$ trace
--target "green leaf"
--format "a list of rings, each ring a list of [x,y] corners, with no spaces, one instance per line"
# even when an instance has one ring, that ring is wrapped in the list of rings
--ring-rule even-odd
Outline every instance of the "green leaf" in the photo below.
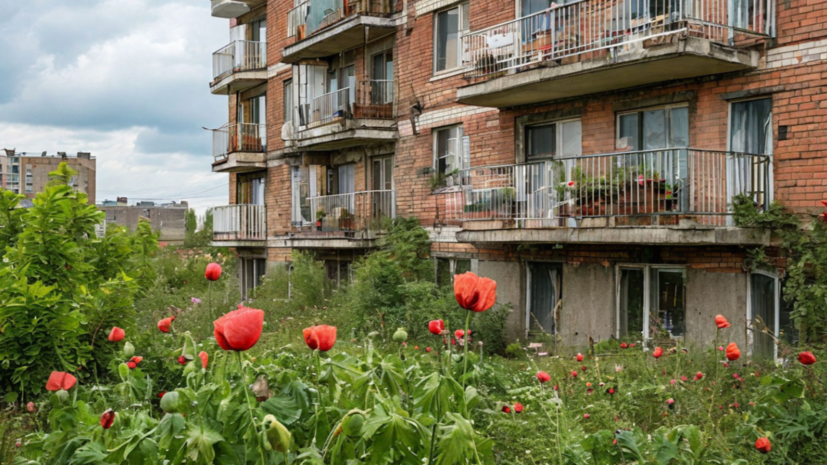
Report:
[[[215,456],[213,445],[218,442],[223,440],[223,437],[218,433],[201,426],[188,430],[186,444],[188,449],[187,456],[192,460],[201,463],[208,464],[213,463]]]
[[[279,422],[285,425],[289,425],[298,420],[301,416],[301,412],[296,401],[292,397],[285,395],[279,395],[270,398],[260,404],[261,408],[266,412],[275,416]]]
[[[17,392],[7,392],[5,396],[4,397],[5,402],[9,403],[13,403],[16,402],[19,396]]]

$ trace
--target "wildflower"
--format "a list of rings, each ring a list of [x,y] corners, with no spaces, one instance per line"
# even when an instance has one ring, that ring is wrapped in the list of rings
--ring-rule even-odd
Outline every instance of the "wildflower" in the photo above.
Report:
[[[456,346],[457,342],[455,338],[452,338],[452,346]]]
[[[100,423],[103,428],[107,429],[111,428],[115,418],[115,412],[110,408],[103,413],[100,419]]]
[[[136,363],[132,361],[128,361],[126,364],[130,370],[134,370],[137,366],[137,364]]]
[[[35,404],[31,401],[27,403],[26,408],[28,412],[33,413],[35,410]]]
[[[578,375],[578,373],[576,371],[572,370],[571,373],[572,377],[576,378]]]
[[[584,419],[589,419],[590,417],[591,416],[587,413],[583,415]]]
[[[586,394],[589,395],[591,395],[593,393],[594,389],[593,388],[589,388],[586,390]]]
[[[475,312],[482,312],[491,308],[496,301],[496,282],[488,278],[480,277],[470,271],[466,273],[454,276],[454,289],[455,297],[458,303],[463,308]]]
[[[546,382],[550,381],[550,376],[547,372],[541,371],[539,372],[538,372],[536,376],[538,380],[542,383],[546,383]]]
[[[583,366],[581,367],[582,371],[586,371],[587,367],[585,366]]]
[[[209,357],[207,353],[205,351],[201,351],[198,355],[198,356],[201,360],[203,369],[206,369],[208,365],[208,361]]]
[[[738,402],[736,402],[731,405],[736,409],[740,408],[739,407],[739,406]]]
[[[635,343],[631,343],[630,342],[629,347],[632,348],[636,347],[636,344]]]
[[[77,380],[74,376],[68,373],[53,371],[50,375],[45,388],[49,391],[66,391],[72,388],[76,384]]]
[[[182,365],[184,365],[188,362],[187,361],[186,357],[182,355],[177,358],[178,363]]]
[[[653,352],[653,356],[657,359],[661,357],[663,353],[663,351],[660,347],[656,347]]]
[[[176,317],[172,315],[172,317],[165,318],[161,320],[157,323],[157,326],[160,331],[164,333],[169,333],[170,331],[172,322],[174,321]]]
[[[454,334],[456,339],[461,339],[463,338],[465,334],[464,330],[460,329],[459,329],[454,332]]]
[[[158,399],[159,398],[163,398],[166,393],[166,391],[162,391],[157,394]]]
[[[675,401],[674,400],[673,398],[670,398],[666,400],[667,404],[672,405],[673,405]]]
[[[108,338],[109,341],[114,342],[118,342],[122,340],[125,336],[125,331],[122,329],[118,327],[113,327],[110,332]]]
[[[605,386],[605,383],[604,382],[600,382],[599,385],[601,387]]]
[[[257,343],[262,331],[264,312],[261,310],[244,307],[239,308],[220,317],[214,321],[214,333],[217,342],[222,349],[227,350],[245,351],[252,347]]]
[[[567,183],[568,187],[574,187],[575,185],[575,181],[570,181]]]
[[[766,437],[761,437],[756,441],[755,446],[757,450],[766,455],[771,449],[771,445],[769,439]]]
[[[522,413],[524,406],[520,403],[518,402],[514,404],[514,411],[517,413]]]
[[[416,350],[418,350],[419,349],[418,345],[413,348]]]
[[[607,394],[612,395],[616,392],[616,388],[612,387],[613,388],[608,388],[606,391]]]
[[[740,358],[741,353],[737,346],[734,342],[728,344],[726,351],[726,358],[730,360],[730,361],[734,361]]]
[[[578,362],[582,362],[584,357],[583,356],[581,353],[578,353],[576,356],[576,358]]]
[[[726,368],[729,368],[729,364],[725,362],[723,362],[723,366]]]
[[[504,405],[502,408],[502,411],[507,414],[511,412],[511,409],[507,406]]]
[[[217,263],[211,263],[207,265],[205,272],[205,277],[210,281],[217,281],[220,277],[222,273],[222,267]]]
[[[139,364],[143,359],[143,357],[141,356],[135,356],[128,360],[136,364]]]
[[[304,339],[308,347],[312,350],[318,349],[321,352],[329,351],[335,345],[337,334],[337,327],[326,325],[319,325],[310,327],[303,330]]]
[[[724,347],[723,346],[719,346],[718,349],[720,351],[724,351]]]
[[[591,387],[592,385],[592,383],[591,382],[587,382],[586,385],[587,387]]]
[[[715,322],[718,328],[721,329],[728,328],[731,326],[727,319],[722,315],[721,316],[720,314],[715,316]]]
[[[736,373],[734,375],[733,373],[733,377],[736,379],[739,379],[739,375]]]
[[[616,373],[619,373],[623,371],[623,366],[621,365],[615,365],[615,369]]]
[[[628,347],[627,343],[623,342],[620,346],[622,349],[626,349]]]
[[[687,382],[688,378],[686,376],[682,376],[680,377],[681,381],[686,382]]]
[[[752,407],[754,407],[755,403],[753,402],[749,402],[749,405]]]
[[[191,301],[192,303],[197,305],[202,303],[201,299],[199,299],[195,297],[191,297]]]
[[[429,322],[428,327],[429,330],[432,334],[437,335],[441,334],[444,330],[445,326],[444,321],[440,319],[441,320],[434,320]]]
[[[431,347],[426,347],[425,351],[428,353],[432,352],[431,351]]]
[[[807,351],[799,352],[798,358],[799,362],[803,365],[807,366],[816,363],[816,358],[811,352]]]
[[[697,372],[695,376],[694,375],[694,380],[701,380],[703,378],[703,374],[701,372]]]
[[[671,385],[675,385],[676,384],[676,380],[675,379],[671,379],[670,382]]]
[[[553,387],[554,392],[555,391],[558,391],[559,389],[559,385],[555,384]]]

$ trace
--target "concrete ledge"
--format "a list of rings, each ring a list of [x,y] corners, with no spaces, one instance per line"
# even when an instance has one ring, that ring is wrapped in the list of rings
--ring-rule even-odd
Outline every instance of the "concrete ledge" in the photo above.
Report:
[[[280,248],[320,249],[359,249],[372,248],[377,246],[375,239],[369,238],[272,238],[267,240],[267,247]]]
[[[267,241],[263,240],[235,240],[217,241],[213,240],[210,244],[214,247],[231,247],[235,248],[246,247],[264,247]]]
[[[396,129],[394,120],[372,119],[354,119],[303,130],[298,133],[293,141],[292,149],[316,150],[327,151],[363,145],[370,143],[394,141],[399,137]]]
[[[227,75],[210,83],[210,90],[213,95],[228,95],[251,88],[255,86],[266,82],[268,78],[268,72],[266,68],[263,69],[239,71]]]
[[[212,171],[218,173],[240,173],[261,170],[267,168],[265,152],[234,152],[229,154],[225,160],[216,161],[212,166]]]
[[[552,61],[546,61],[538,68],[490,79],[457,89],[457,99],[459,103],[481,106],[502,108],[548,101],[640,86],[659,82],[753,69],[758,66],[759,52],[725,46],[706,39],[691,37],[683,37],[676,35],[662,37],[663,43],[652,44],[651,39],[628,44],[627,50],[622,43],[616,47],[619,51],[615,57],[596,58],[569,64],[558,65]]]
[[[473,231],[464,231],[457,233],[457,241],[469,243],[562,243],[585,244],[635,244],[658,245],[736,245],[765,246],[770,244],[770,233],[762,230],[730,227],[714,228],[679,228],[657,227],[636,227],[632,228],[616,227],[614,228],[581,228],[525,229]]]
[[[346,18],[294,44],[284,48],[281,61],[285,63],[295,63],[303,59],[324,57],[337,54],[343,51],[351,49],[395,31],[397,22],[391,17],[361,15]],[[369,34],[367,39],[365,33]]]

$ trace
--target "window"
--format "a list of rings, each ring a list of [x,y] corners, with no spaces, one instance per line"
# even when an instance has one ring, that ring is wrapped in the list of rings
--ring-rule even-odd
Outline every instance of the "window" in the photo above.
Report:
[[[618,266],[617,337],[639,340],[655,337],[683,337],[685,333],[685,272],[683,268],[660,266],[629,266]]]
[[[384,104],[393,102],[393,85],[394,67],[393,54],[392,50],[388,50],[373,56],[371,72],[372,76],[371,89],[371,104]]]
[[[751,354],[756,357],[773,360],[778,357],[778,347],[770,334],[787,343],[795,345],[798,341],[798,332],[790,315],[794,306],[783,299],[784,288],[783,283],[775,273],[760,271],[750,273],[748,285],[748,308],[747,313],[750,326],[754,330],[749,332],[751,343]],[[769,335],[764,332],[765,327],[769,331]]]
[[[250,24],[251,32],[251,41],[258,42],[266,42],[267,38],[266,29],[266,20],[257,20],[259,21],[254,21]]]
[[[772,98],[763,98],[754,100],[735,102],[730,105],[729,150],[736,153],[727,158],[727,191],[728,199],[737,194],[748,194],[760,205],[772,201],[772,170],[770,165],[773,148]],[[768,155],[771,157],[757,157],[753,155]]]
[[[296,166],[292,167],[291,178],[291,189],[292,221],[295,226],[301,226],[308,225],[315,221],[315,217],[311,215],[311,211],[310,198],[318,195],[318,191],[317,186],[321,187],[325,186],[322,182],[324,178],[317,178],[322,172],[318,165],[312,165],[308,166]]]
[[[469,3],[465,3],[457,7],[437,13],[435,16],[434,61],[434,68],[435,72],[439,72],[456,68],[460,66],[461,48],[461,36],[470,30],[469,19]]]
[[[582,154],[581,143],[581,124],[580,120],[559,122],[547,122],[526,126],[524,131],[525,137],[524,141],[526,161],[555,157],[567,157],[576,156]]]
[[[447,128],[439,129],[435,131],[435,167],[439,175],[446,176],[453,174],[455,170],[460,170],[468,167],[470,154],[463,156],[463,135],[462,126],[455,126]]]
[[[266,269],[266,260],[262,258],[239,258],[239,278],[241,282],[242,301],[255,297],[255,290],[261,285]]]
[[[29,193],[33,192],[33,184],[32,171],[29,167],[26,170],[26,177],[25,181],[26,181],[25,190],[28,194]]]
[[[633,151],[661,149],[681,147],[689,147],[689,132],[688,107],[683,106],[665,107],[620,114],[618,116],[618,131],[617,149]]]
[[[557,329],[556,307],[562,298],[562,265],[558,263],[538,262],[528,262],[528,290],[526,320],[526,328],[530,331],[556,335]]]
[[[287,79],[289,80],[284,81],[283,88],[283,99],[284,123],[291,123],[293,120],[293,110],[294,106],[293,95],[293,83],[292,79]]]
[[[264,192],[265,188],[266,172],[257,172],[259,173],[241,174],[237,174],[236,193],[236,204],[247,204],[264,205]]]

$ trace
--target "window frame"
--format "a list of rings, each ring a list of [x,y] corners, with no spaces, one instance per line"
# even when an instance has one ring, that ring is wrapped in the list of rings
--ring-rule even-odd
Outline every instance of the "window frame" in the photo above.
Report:
[[[579,142],[580,148],[578,156],[582,155],[582,118],[576,117],[553,118],[540,121],[535,121],[528,123],[521,123],[522,127],[522,136],[523,140],[522,153],[523,163],[528,163],[553,160],[563,157],[563,125],[568,123],[579,122],[580,124],[581,137]],[[554,125],[554,153],[535,156],[529,156],[529,151],[528,142],[529,138],[528,133],[532,127],[546,126],[549,125]]]
[[[432,52],[433,56],[432,71],[433,75],[437,76],[454,72],[462,67],[462,39],[464,35],[470,32],[470,1],[466,1],[434,12],[433,17],[433,23]],[[448,67],[447,59],[445,69],[438,69],[438,60],[439,34],[438,19],[440,14],[446,13],[454,9],[458,10],[457,44],[457,57],[458,63],[452,67]]]
[[[638,108],[616,112],[615,117],[615,150],[620,151],[637,152],[647,150],[643,148],[643,114],[650,111],[667,110],[668,114],[666,127],[668,132],[666,137],[667,143],[667,147],[663,147],[659,149],[648,149],[651,150],[661,150],[691,147],[691,123],[689,111],[689,104],[685,102],[678,103],[652,106]],[[673,135],[671,110],[678,108],[686,108],[688,113],[687,118],[687,142],[685,147],[677,147],[671,145]],[[621,149],[618,145],[621,138],[621,126],[620,121],[623,116],[633,115],[637,113],[637,148],[625,149]]]
[[[749,326],[753,319],[752,292],[753,288],[752,283],[752,275],[762,275],[774,280],[773,288],[774,298],[774,309],[773,322],[776,334],[779,330],[780,326],[781,300],[781,291],[782,281],[777,273],[756,269],[747,273],[746,304],[746,321]],[[751,358],[754,354],[754,331],[747,331],[747,353]],[[778,345],[773,343],[773,360],[778,361]]]
[[[621,271],[624,269],[639,269],[643,270],[644,276],[644,285],[643,294],[644,306],[642,318],[643,318],[643,340],[647,341],[651,339],[650,331],[652,308],[653,304],[652,299],[653,285],[652,276],[652,272],[657,270],[678,271],[682,272],[684,283],[684,302],[683,306],[684,316],[684,321],[683,334],[679,336],[671,336],[672,339],[685,339],[687,334],[686,319],[687,306],[686,303],[687,296],[686,289],[686,278],[687,266],[679,264],[640,264],[618,263],[615,267],[615,337],[620,338],[621,316]]]
[[[463,130],[463,123],[450,125],[432,129],[433,155],[433,168],[437,175],[447,176],[451,173],[441,173],[439,169],[439,160],[448,156],[440,156],[439,151],[439,134],[444,131],[449,131],[453,129],[458,129],[457,141],[457,145],[456,149],[458,153],[452,154],[458,162],[457,170],[462,170],[462,141],[465,134]]]
[[[294,97],[293,81],[292,77],[283,81],[283,92],[282,96],[283,104],[283,122],[292,124],[294,120],[294,110],[295,106]],[[289,102],[288,99],[288,94],[289,96]]]

